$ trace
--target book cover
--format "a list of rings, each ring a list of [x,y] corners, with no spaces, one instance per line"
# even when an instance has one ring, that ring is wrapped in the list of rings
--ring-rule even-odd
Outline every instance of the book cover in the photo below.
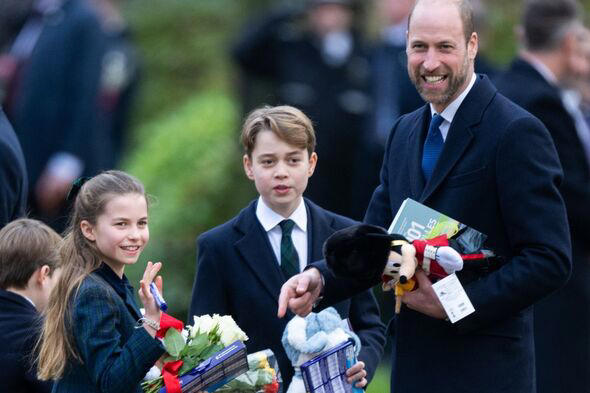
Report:
[[[428,239],[445,234],[450,239],[455,239],[458,243],[462,252],[467,254],[476,252],[482,248],[487,236],[484,234],[446,215],[409,198],[407,198],[400,207],[388,230],[389,233],[395,233],[403,235],[409,242],[418,239]]]

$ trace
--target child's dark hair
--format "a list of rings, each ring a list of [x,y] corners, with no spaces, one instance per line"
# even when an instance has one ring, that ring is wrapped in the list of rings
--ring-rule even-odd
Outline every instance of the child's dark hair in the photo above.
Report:
[[[36,270],[47,264],[50,269],[50,276],[60,264],[58,248],[62,239],[55,231],[40,221],[26,218],[12,221],[0,230],[0,289],[10,288],[25,289],[30,278]]]
[[[296,108],[291,106],[264,106],[253,111],[248,115],[244,122],[241,135],[241,141],[246,154],[250,157],[255,146],[258,132],[267,130],[272,132],[280,139],[291,145],[295,146],[301,149],[306,149],[310,155],[314,152],[316,141],[315,133],[312,122],[303,112]]]
[[[84,236],[81,229],[81,222],[85,220],[92,225],[96,224],[98,218],[104,211],[106,204],[114,197],[130,194],[139,194],[147,197],[143,186],[139,180],[125,172],[112,170],[104,172],[92,178],[82,185],[75,198],[70,216],[69,225],[60,252],[62,263],[62,273],[56,285],[51,294],[46,313],[43,330],[40,341],[38,376],[40,380],[56,379],[62,376],[68,360],[73,359],[81,361],[69,328],[70,313],[69,306],[71,296],[75,293],[84,279],[101,265],[102,259],[94,243]]]

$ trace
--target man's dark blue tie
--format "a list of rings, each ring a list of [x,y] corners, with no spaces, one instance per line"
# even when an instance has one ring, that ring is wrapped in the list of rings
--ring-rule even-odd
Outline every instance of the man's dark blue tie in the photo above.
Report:
[[[432,118],[424,145],[422,163],[422,168],[424,177],[427,183],[430,178],[443,147],[444,141],[439,128],[444,120],[444,118],[438,114],[434,114]]]
[[[294,246],[291,235],[293,228],[295,224],[293,220],[287,219],[280,222],[280,225],[282,232],[280,252],[281,256],[281,268],[287,280],[292,276],[299,273],[299,259],[297,251]]]

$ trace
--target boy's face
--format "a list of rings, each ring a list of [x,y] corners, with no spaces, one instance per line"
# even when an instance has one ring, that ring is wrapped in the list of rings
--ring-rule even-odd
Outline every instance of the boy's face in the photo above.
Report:
[[[317,156],[315,152],[309,155],[307,150],[296,147],[287,143],[279,138],[271,131],[265,130],[258,133],[251,157],[244,155],[243,162],[245,172],[249,179],[254,181],[257,190],[267,205],[274,211],[284,217],[288,217],[297,207],[306,188],[309,177],[313,174],[317,160]]]

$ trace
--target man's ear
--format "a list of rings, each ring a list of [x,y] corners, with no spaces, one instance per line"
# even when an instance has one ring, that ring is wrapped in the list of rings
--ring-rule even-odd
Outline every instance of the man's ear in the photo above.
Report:
[[[82,233],[87,239],[91,241],[95,241],[96,237],[94,233],[94,226],[90,224],[87,220],[82,220],[80,224],[80,228]]]
[[[244,154],[243,159],[243,165],[246,176],[251,180],[254,180],[254,176],[252,168],[252,163],[251,158],[247,155],[249,154]]]
[[[474,60],[476,58],[478,50],[479,40],[478,36],[476,32],[473,32],[468,42],[467,49],[468,53],[468,57],[470,60]]]
[[[309,160],[309,166],[308,173],[308,177],[311,177],[313,174],[315,170],[315,168],[317,164],[318,156],[316,152],[313,152],[310,157]]]

